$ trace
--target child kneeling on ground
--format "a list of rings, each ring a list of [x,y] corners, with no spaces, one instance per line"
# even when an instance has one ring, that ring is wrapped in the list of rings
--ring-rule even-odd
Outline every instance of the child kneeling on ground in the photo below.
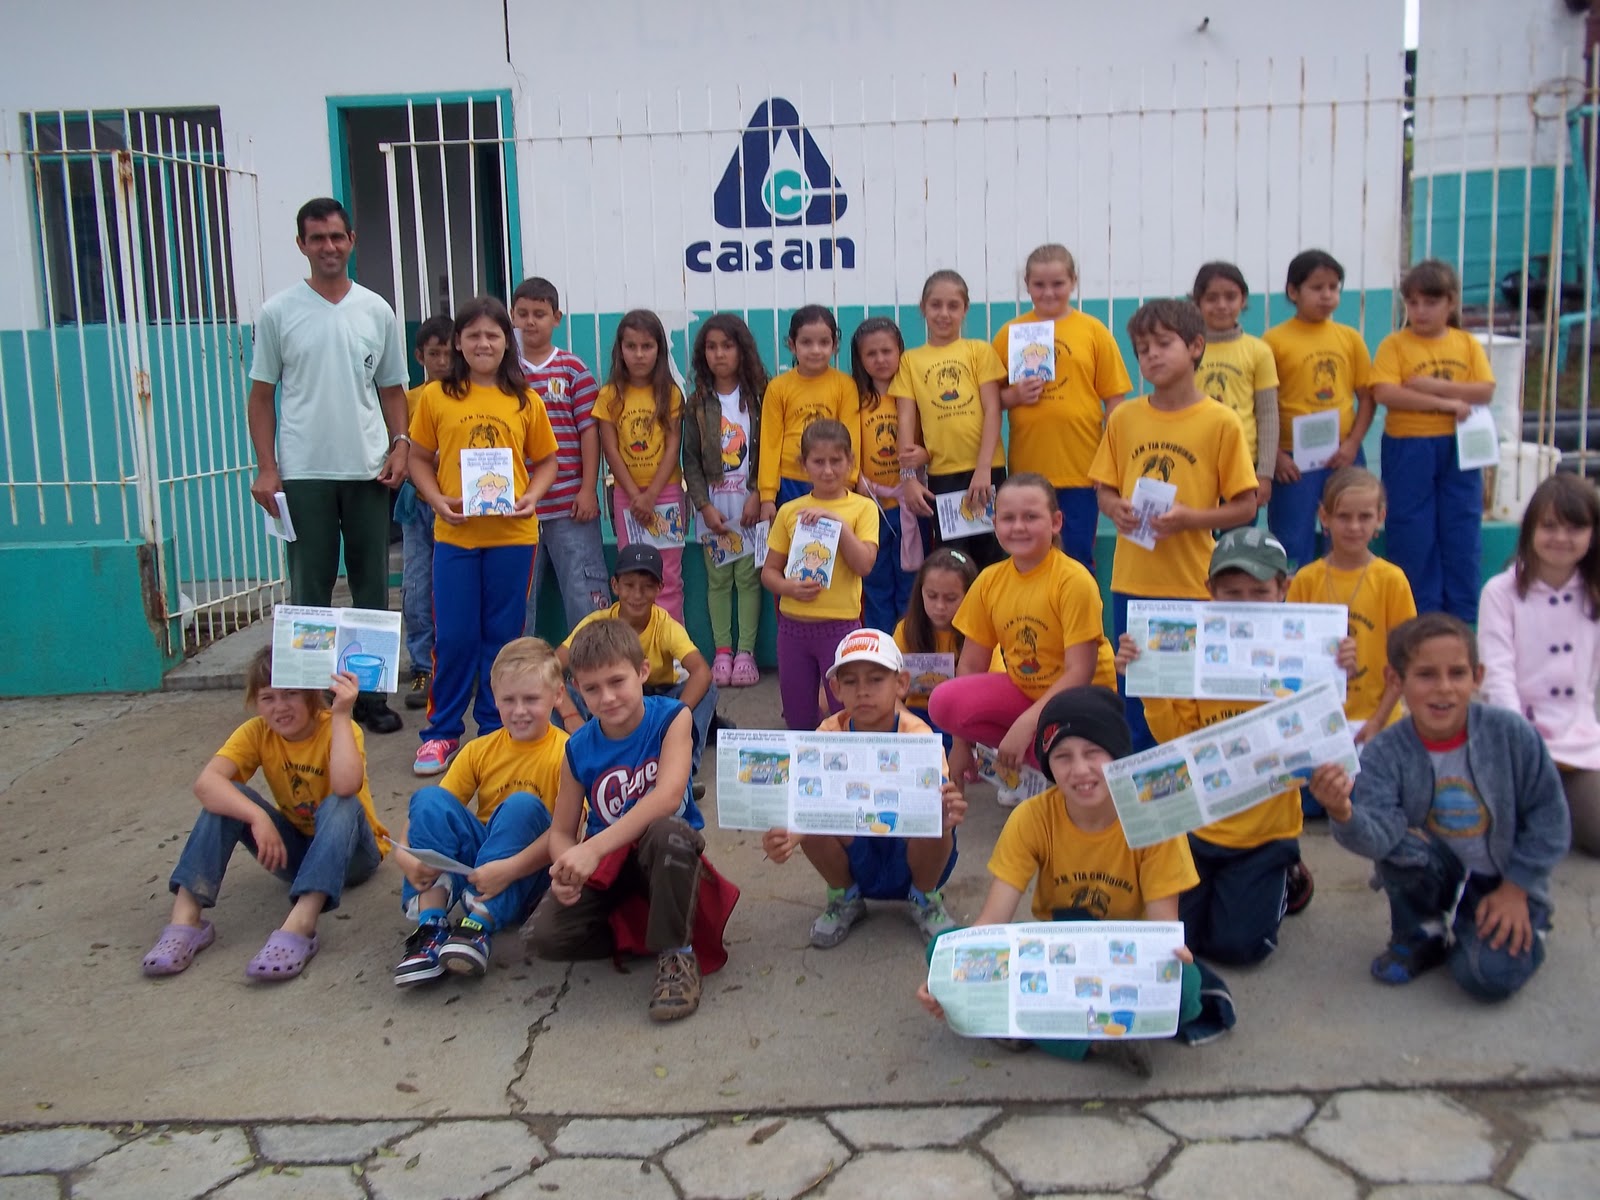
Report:
[[[393,974],[397,986],[410,986],[438,978],[447,971],[481,977],[487,970],[493,933],[521,926],[549,885],[549,834],[568,734],[550,724],[551,711],[562,691],[562,671],[554,651],[544,641],[524,636],[502,647],[491,666],[491,687],[503,727],[469,742],[453,759],[440,785],[421,788],[411,796],[405,846],[396,849],[396,862],[405,876],[402,892],[403,910],[419,921]],[[467,875],[444,874],[420,862],[408,849],[432,850],[476,869]],[[458,899],[468,911],[452,932],[449,917]],[[476,814],[469,808],[476,796]]]
[[[1187,841],[1179,836],[1138,850],[1128,847],[1102,767],[1132,753],[1132,736],[1119,695],[1108,688],[1085,686],[1066,689],[1049,699],[1041,713],[1034,744],[1037,761],[1053,787],[1020,803],[1009,815],[988,864],[993,881],[974,926],[1012,923],[1027,887],[1033,886],[1032,919],[1038,921],[1091,920],[1176,922],[1179,918],[1179,895],[1199,880]],[[1183,963],[1178,1037],[1193,1043],[1209,1039],[1232,1025],[1231,1002],[1214,1011],[1219,1021],[1202,1026],[1202,977],[1188,949],[1181,945],[1173,952]],[[1042,1039],[1036,1044],[1053,1056],[1080,1061],[1089,1056],[1116,1063],[1144,1078],[1152,1073],[1148,1052],[1142,1042]],[[922,1006],[942,1020],[945,1013],[923,983],[917,994]],[[1010,1050],[1027,1050],[1031,1043],[1024,1039],[997,1039]],[[1226,986],[1217,978],[1207,981],[1207,990],[1225,1000]]]
[[[810,945],[823,949],[838,946],[867,914],[865,900],[910,900],[912,919],[928,942],[954,927],[939,890],[952,872],[958,856],[955,829],[965,816],[966,804],[945,763],[941,779],[943,824],[940,838],[856,837],[794,834],[780,828],[763,835],[763,850],[773,862],[784,863],[798,847],[828,885],[827,906],[811,925]],[[826,678],[844,709],[821,722],[818,732],[884,733],[936,735],[934,729],[903,706],[911,683],[900,650],[888,632],[862,628],[844,636]]]
[[[1538,732],[1519,713],[1471,701],[1483,675],[1475,635],[1462,620],[1432,612],[1402,624],[1389,634],[1387,676],[1399,686],[1409,715],[1374,737],[1362,754],[1360,773],[1353,782],[1342,768],[1325,764],[1312,775],[1311,791],[1328,811],[1332,833],[1341,846],[1376,862],[1376,876],[1390,902],[1391,944],[1370,966],[1378,981],[1398,986],[1445,962],[1462,988],[1481,1001],[1504,1000],[1522,987],[1542,964],[1551,913],[1549,873],[1569,849],[1569,818],[1559,774]]]
[[[709,974],[727,961],[721,933],[739,893],[703,860],[703,819],[690,792],[690,771],[695,735],[689,711],[677,699],[644,693],[650,667],[637,634],[623,619],[607,618],[590,622],[574,637],[569,656],[569,672],[593,717],[567,742],[550,839],[552,858],[550,891],[522,931],[527,950],[543,959],[561,961],[603,958],[645,949],[658,955],[658,970],[648,1009],[652,1020],[669,1021],[693,1014],[701,1000],[701,963]]]
[[[214,906],[231,855],[241,840],[265,869],[290,885],[291,912],[245,969],[252,979],[283,980],[298,976],[318,950],[317,918],[339,906],[343,888],[364,882],[377,870],[387,845],[387,833],[374,813],[367,781],[363,735],[351,720],[359,689],[354,674],[333,675],[331,707],[320,689],[285,689],[271,686],[271,650],[266,646],[251,659],[246,674],[246,704],[259,714],[241,725],[205,766],[193,788],[202,807],[168,885],[175,898],[170,922],[142,962],[148,976],[176,975],[188,968],[197,953],[212,944],[216,930],[202,912]],[[259,769],[265,777],[273,802],[245,785]]]

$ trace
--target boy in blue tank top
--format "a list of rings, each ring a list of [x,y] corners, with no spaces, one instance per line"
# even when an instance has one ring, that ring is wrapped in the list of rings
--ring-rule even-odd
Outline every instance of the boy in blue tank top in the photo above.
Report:
[[[651,1020],[669,1021],[693,1014],[701,997],[700,965],[690,941],[701,877],[704,821],[689,790],[695,732],[689,710],[677,700],[643,691],[650,667],[636,632],[623,620],[611,618],[590,622],[573,638],[568,665],[575,684],[594,718],[572,735],[566,747],[550,837],[551,889],[522,931],[527,949],[542,959],[565,961],[611,957],[616,945],[611,917],[623,902],[636,895],[648,901],[644,943],[658,955],[658,973],[649,1006]]]

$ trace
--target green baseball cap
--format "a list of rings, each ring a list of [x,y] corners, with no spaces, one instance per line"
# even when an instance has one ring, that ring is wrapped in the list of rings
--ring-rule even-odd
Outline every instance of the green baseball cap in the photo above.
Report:
[[[1228,531],[1218,538],[1210,562],[1208,577],[1213,578],[1224,571],[1233,569],[1242,570],[1258,580],[1270,580],[1288,574],[1289,564],[1285,548],[1269,531],[1258,527],[1247,527]]]

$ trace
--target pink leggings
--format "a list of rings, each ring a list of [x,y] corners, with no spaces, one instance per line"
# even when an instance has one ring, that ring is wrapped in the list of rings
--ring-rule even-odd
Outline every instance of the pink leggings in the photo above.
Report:
[[[660,550],[663,563],[663,586],[656,603],[682,625],[684,619],[684,599],[682,577],[682,561],[683,551],[681,547]],[[618,549],[628,544],[624,514],[629,508],[627,493],[619,484],[614,490],[614,526]],[[667,484],[661,492],[656,503],[683,502],[683,492],[678,484]]]
[[[931,694],[928,708],[931,721],[938,728],[966,742],[996,748],[1015,722],[1034,702],[1004,672],[988,672],[957,677],[938,684]],[[1025,757],[1030,765],[1037,766],[1031,739]]]

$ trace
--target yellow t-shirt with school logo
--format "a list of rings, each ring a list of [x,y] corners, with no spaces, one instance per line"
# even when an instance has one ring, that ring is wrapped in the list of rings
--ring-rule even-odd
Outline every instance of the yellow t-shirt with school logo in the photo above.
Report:
[[[1299,787],[1274,795],[1254,806],[1194,831],[1194,836],[1211,844],[1231,849],[1252,849],[1275,840],[1297,837],[1304,826]],[[1210,700],[1146,698],[1144,702],[1146,720],[1158,742],[1165,743],[1259,708],[1261,704]]]
[[[235,765],[233,781],[246,785],[259,768],[280,812],[306,837],[315,836],[315,811],[330,793],[328,773],[332,739],[332,713],[325,709],[316,713],[312,735],[300,741],[289,741],[273,730],[262,717],[252,718],[237,728],[216,754]],[[363,730],[352,722],[355,745],[364,767],[358,798],[383,855],[389,850],[388,832],[376,816],[366,774]]]
[[[1236,338],[1225,341],[1207,341],[1204,354],[1196,370],[1196,384],[1204,394],[1220,401],[1239,416],[1252,462],[1258,459],[1258,431],[1255,412],[1255,396],[1257,392],[1277,388],[1279,384],[1276,364],[1272,351],[1263,340],[1248,334],[1241,334]]]
[[[1475,337],[1461,329],[1449,328],[1437,338],[1425,338],[1406,328],[1390,333],[1380,344],[1372,369],[1372,383],[1403,384],[1413,377],[1424,376],[1456,382],[1495,382],[1485,350]],[[1454,436],[1458,422],[1451,414],[1390,409],[1386,413],[1384,433],[1394,437],[1421,437]]]
[[[1022,802],[1008,817],[989,860],[987,869],[995,878],[1023,892],[1033,883],[1032,914],[1037,921],[1051,921],[1057,909],[1082,909],[1103,921],[1143,920],[1148,903],[1176,896],[1199,882],[1188,841],[1180,836],[1140,849],[1129,848],[1120,821],[1099,832],[1084,832],[1072,821],[1060,791],[1053,787]]]
[[[1365,343],[1356,328],[1330,321],[1310,323],[1296,316],[1267,331],[1263,339],[1273,352],[1279,380],[1280,449],[1293,452],[1293,418],[1331,409],[1340,411],[1340,437],[1347,437],[1353,425],[1356,411],[1355,391],[1371,386],[1372,362]]]
[[[645,630],[638,635],[651,668],[646,685],[670,687],[677,682],[676,666],[692,653],[699,653],[698,648],[684,627],[659,605],[653,605]],[[570,650],[574,637],[587,625],[601,619],[622,619],[621,604],[617,603],[587,616],[578,623],[562,644]]]
[[[1024,574],[1011,558],[985,569],[964,598],[952,623],[961,634],[981,645],[1000,649],[1010,680],[1033,701],[1039,698],[1061,677],[1066,648],[1089,642],[1096,643],[1096,666],[1091,683],[1116,688],[1114,655],[1103,631],[1103,607],[1098,586],[1086,568],[1053,548],[1036,567]]]
[[[863,478],[882,487],[894,488],[900,484],[900,467],[898,455],[898,412],[894,399],[882,396],[871,409],[863,404],[859,411],[860,434],[858,444],[861,456],[860,471]],[[886,509],[898,508],[899,500],[893,497],[878,497],[879,501]]]
[[[1091,478],[1129,499],[1139,478],[1150,477],[1177,486],[1176,503],[1195,509],[1208,509],[1258,487],[1253,458],[1249,455],[1238,417],[1227,407],[1201,400],[1174,412],[1155,408],[1147,396],[1124,402],[1113,411],[1090,472]],[[1160,598],[1205,598],[1210,559],[1215,543],[1210,529],[1191,529],[1160,539],[1152,551],[1123,538],[1116,539],[1111,589],[1131,595]]]
[[[758,485],[762,501],[776,501],[780,478],[804,481],[809,479],[800,458],[801,437],[806,427],[817,418],[832,418],[844,424],[852,440],[852,454],[860,454],[859,391],[852,377],[831,366],[818,376],[808,377],[791,368],[771,381],[763,397]]]
[[[552,725],[539,737],[530,742],[515,741],[505,727],[466,743],[454,758],[440,784],[468,807],[476,796],[477,819],[486,824],[501,803],[515,792],[533,793],[553,814],[568,734]]]
[[[1413,593],[1403,570],[1391,563],[1375,556],[1366,567],[1349,570],[1334,570],[1324,557],[1300,569],[1290,583],[1287,598],[1290,603],[1342,604],[1348,606],[1350,634],[1356,639],[1357,670],[1348,683],[1345,713],[1350,720],[1364,723],[1375,714],[1385,688],[1383,669],[1387,662],[1387,640],[1389,632],[1417,614]],[[1402,705],[1395,705],[1390,724],[1401,715]]]
[[[1054,322],[1055,378],[1044,386],[1037,403],[1008,409],[1010,473],[1035,472],[1045,476],[1055,488],[1090,487],[1089,469],[1103,433],[1105,400],[1126,395],[1133,387],[1116,341],[1103,322],[1075,309]],[[993,339],[993,347],[1003,362],[1009,359],[1009,326],[1018,323],[1034,323],[1044,320],[1035,312],[1029,312],[1003,325]]]
[[[851,528],[859,539],[876,547],[878,539],[878,510],[872,501],[854,492],[848,492],[835,500],[821,500],[810,494],[788,502],[779,508],[769,531],[768,550],[786,561],[793,541],[800,514],[808,508],[824,508]],[[861,613],[862,580],[838,555],[830,565],[829,584],[809,603],[786,595],[779,599],[779,611],[786,615],[804,621],[848,620],[859,621]]]
[[[459,400],[448,395],[439,382],[421,387],[416,411],[410,422],[409,435],[414,445],[426,452],[437,452],[436,477],[443,496],[463,496],[460,452],[466,449],[510,447],[512,474],[498,500],[507,509],[528,489],[528,461],[540,461],[557,453],[556,439],[541,397],[530,387],[525,404],[499,390],[468,383],[466,394]],[[538,543],[538,522],[532,515],[525,518],[498,515],[470,517],[460,526],[435,518],[435,541],[475,549]]]
[[[615,427],[620,452],[632,480],[639,487],[650,486],[665,454],[667,427],[656,420],[654,389],[628,384],[619,396],[616,386],[608,384],[600,388],[592,411],[595,418]],[[682,396],[675,384],[671,390],[667,425],[676,429],[681,421]],[[677,484],[682,476],[676,462],[667,484]]]
[[[889,389],[890,397],[913,399],[918,407],[923,444],[930,454],[929,474],[946,475],[975,470],[981,441],[984,415],[980,394],[981,384],[1005,381],[1008,371],[990,344],[977,339],[962,338],[943,346],[924,345],[905,352]],[[1004,449],[998,438],[990,466],[1005,466]]]

